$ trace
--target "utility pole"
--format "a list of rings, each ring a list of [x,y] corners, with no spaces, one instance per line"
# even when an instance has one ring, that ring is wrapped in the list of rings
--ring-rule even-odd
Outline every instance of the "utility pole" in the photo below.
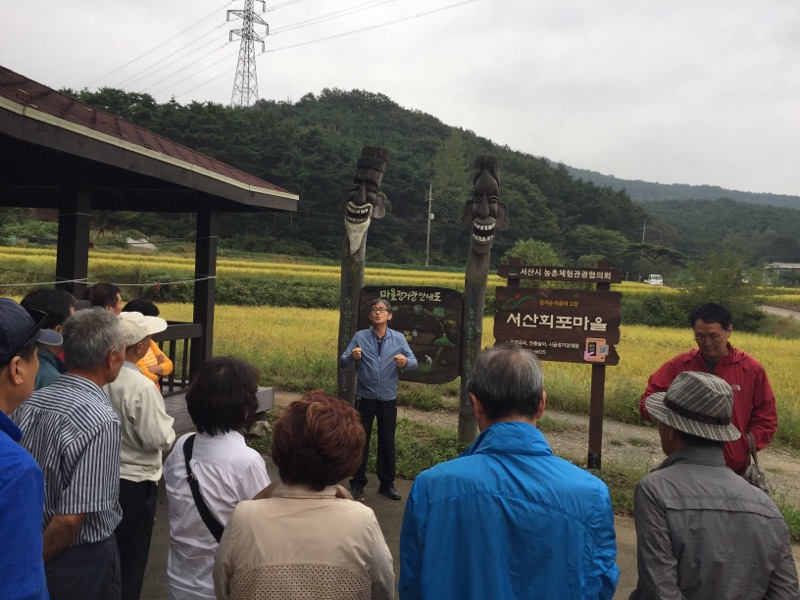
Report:
[[[245,0],[244,10],[227,10],[226,21],[230,21],[231,13],[243,20],[243,28],[230,31],[229,36],[230,41],[234,40],[234,35],[239,35],[241,39],[240,48],[234,84],[232,93],[231,106],[248,106],[258,100],[258,91],[254,44],[257,41],[262,43],[262,53],[265,49],[264,39],[254,31],[254,22],[266,27],[266,35],[269,35],[269,25],[253,11],[254,2],[262,2],[262,12],[266,12],[265,0]]]
[[[639,277],[639,281],[642,281],[642,267],[644,251],[644,246],[643,246],[640,254]],[[642,246],[645,242],[646,226],[646,221],[644,221],[642,231]]]
[[[431,225],[431,221],[433,218],[433,214],[431,213],[432,191],[432,183],[429,187],[429,192],[427,195],[427,201],[428,205],[427,212],[427,227],[426,250],[426,256],[425,267],[429,266],[430,237]]]

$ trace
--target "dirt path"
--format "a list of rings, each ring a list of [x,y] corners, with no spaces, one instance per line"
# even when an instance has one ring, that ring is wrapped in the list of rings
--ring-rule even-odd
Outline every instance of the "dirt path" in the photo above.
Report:
[[[800,312],[776,307],[766,306],[760,306],[761,310],[767,313],[772,315],[791,318],[800,319]]]
[[[640,469],[644,473],[658,465],[664,458],[657,432],[652,426],[632,425],[606,420],[603,429],[602,463]],[[773,498],[779,503],[789,504],[800,509],[800,452],[777,446],[771,446],[759,453],[759,464],[766,472]],[[542,425],[545,436],[556,454],[568,459],[585,460],[588,449],[588,417],[551,410],[545,413],[547,419]],[[397,418],[405,418],[418,422],[449,429],[457,431],[457,413],[447,410],[425,411],[400,406]],[[298,397],[298,394],[277,391],[275,395],[275,407],[279,410]]]

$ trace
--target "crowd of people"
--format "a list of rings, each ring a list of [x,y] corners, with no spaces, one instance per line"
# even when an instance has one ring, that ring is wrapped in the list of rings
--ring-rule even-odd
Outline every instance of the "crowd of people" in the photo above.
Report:
[[[257,413],[258,372],[237,357],[212,357],[192,379],[185,404],[196,430],[177,439],[157,383],[173,368],[152,338],[168,326],[152,303],[134,301],[124,306],[118,287],[101,283],[87,291],[85,311],[71,295],[61,290],[34,290],[20,302],[0,298],[0,540],[0,598],[107,600],[140,598],[155,517],[158,482],[164,477],[168,501],[169,549],[166,576],[169,599],[391,599],[398,589],[401,599],[613,598],[619,578],[613,508],[608,487],[593,474],[554,455],[537,424],[547,409],[543,369],[534,354],[510,343],[483,350],[467,377],[467,390],[481,434],[461,456],[421,473],[412,484],[401,525],[398,588],[391,554],[373,510],[362,502],[372,425],[377,418],[379,493],[391,500],[402,499],[394,485],[398,373],[418,365],[403,336],[389,329],[393,306],[381,297],[369,305],[370,328],[358,332],[339,360],[357,368],[357,407],[317,389],[289,405],[273,425],[272,456],[280,480],[271,482],[263,457],[245,443],[241,430]],[[769,444],[777,427],[775,399],[764,369],[754,358],[729,344],[733,323],[724,307],[706,303],[689,317],[697,347],[674,358],[652,373],[640,403],[641,415],[656,425],[666,459],[636,486],[634,504],[637,544],[638,585],[629,598],[757,598],[800,599],[800,590],[787,527],[772,498],[742,477],[749,463],[749,438],[756,452]]]

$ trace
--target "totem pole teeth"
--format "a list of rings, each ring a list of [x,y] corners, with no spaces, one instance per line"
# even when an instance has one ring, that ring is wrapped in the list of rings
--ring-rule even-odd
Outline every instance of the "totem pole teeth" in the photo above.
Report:
[[[472,238],[476,243],[483,244],[488,244],[493,240],[495,228],[495,222],[493,221],[490,223],[483,223],[473,222],[473,227]]]
[[[371,204],[357,205],[350,201],[346,206],[345,218],[347,222],[355,224],[361,224],[369,220],[373,206]]]

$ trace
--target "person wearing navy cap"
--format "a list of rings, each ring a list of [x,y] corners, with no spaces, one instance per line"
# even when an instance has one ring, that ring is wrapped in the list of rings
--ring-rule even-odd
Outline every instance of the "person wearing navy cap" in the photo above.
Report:
[[[42,317],[38,322],[16,302],[7,298],[0,298],[0,540],[4,541],[0,549],[0,599],[48,599],[43,559],[42,517],[44,501],[44,484],[42,472],[35,460],[19,443],[24,433],[7,417],[31,396],[39,364],[36,347],[38,341],[50,335],[40,330]]]

